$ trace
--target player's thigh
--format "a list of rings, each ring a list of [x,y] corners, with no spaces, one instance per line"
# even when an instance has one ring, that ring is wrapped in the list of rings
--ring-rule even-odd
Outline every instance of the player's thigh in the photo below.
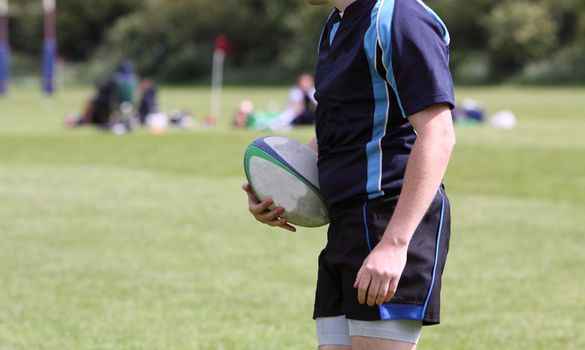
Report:
[[[415,350],[420,338],[422,329],[422,322],[409,320],[362,321],[358,320],[349,320],[348,323],[350,331],[352,350],[367,350],[371,349],[382,350]]]
[[[351,339],[352,345],[349,349],[356,350],[415,350],[417,346],[416,344],[407,343],[393,340],[382,339],[369,337],[356,336],[352,336]]]

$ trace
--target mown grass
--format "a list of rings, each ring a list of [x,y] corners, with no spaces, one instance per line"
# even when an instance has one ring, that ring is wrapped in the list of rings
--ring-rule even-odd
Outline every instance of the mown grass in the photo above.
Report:
[[[51,99],[43,98],[34,89],[18,88],[0,103],[0,349],[305,349],[316,348],[311,314],[317,255],[324,242],[324,229],[302,229],[295,235],[260,226],[248,215],[243,191],[242,154],[247,143],[263,134],[229,129],[228,115],[241,98],[251,98],[260,108],[284,99],[286,88],[231,88],[224,93],[224,115],[218,128],[210,130],[175,131],[156,137],[143,132],[117,137],[90,129],[73,131],[62,128],[61,117],[78,109],[89,89],[70,89]],[[473,97],[483,102],[490,112],[511,108],[520,119],[516,129],[505,132],[488,127],[458,128],[458,144],[445,182],[454,208],[451,250],[444,279],[442,325],[425,329],[420,349],[579,349],[585,347],[584,323],[585,283],[583,279],[585,234],[582,224],[585,207],[585,122],[583,118],[585,88],[459,88],[459,98]],[[208,92],[201,88],[163,88],[162,108],[186,108],[201,118],[208,110]],[[313,134],[308,128],[290,134],[305,141]]]

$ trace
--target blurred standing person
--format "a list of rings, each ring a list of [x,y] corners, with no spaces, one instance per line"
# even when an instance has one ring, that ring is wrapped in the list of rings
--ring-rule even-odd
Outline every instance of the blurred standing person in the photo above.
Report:
[[[133,106],[134,97],[136,92],[137,86],[137,78],[134,69],[132,65],[129,61],[123,61],[118,67],[114,75],[113,79],[115,83],[116,87],[116,96],[119,107],[120,106],[125,103],[129,103]]]

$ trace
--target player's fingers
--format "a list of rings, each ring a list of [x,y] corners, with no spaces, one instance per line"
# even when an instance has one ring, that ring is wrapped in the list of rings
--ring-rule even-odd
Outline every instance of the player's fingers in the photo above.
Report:
[[[274,202],[270,199],[266,199],[258,203],[254,203],[254,197],[249,199],[249,209],[251,213],[255,216],[266,214],[266,213],[269,208],[273,203]]]
[[[366,301],[366,297],[369,285],[370,285],[371,277],[365,273],[363,273],[360,279],[358,287],[358,302],[363,305]]]
[[[385,302],[390,302],[394,295],[397,289],[398,283],[398,278],[393,278],[390,282],[386,293]]]
[[[360,269],[357,274],[356,276],[356,280],[354,281],[353,288],[357,289],[358,288],[362,273],[362,269]]]
[[[269,221],[263,222],[266,224],[270,226],[278,227],[283,225],[287,224],[288,220],[287,218],[281,217],[275,217],[275,218]],[[278,209],[279,208],[275,209],[278,210]]]
[[[275,209],[270,211],[262,211],[261,213],[255,214],[256,219],[261,222],[273,226],[277,226],[279,223],[278,219],[280,215],[284,212],[284,208],[279,207]]]
[[[248,197],[248,201],[250,206],[260,204],[261,202],[256,196],[253,192],[251,187],[252,186],[247,183],[245,183],[244,185],[243,183],[242,189],[247,193]]]
[[[386,300],[386,299],[388,292],[390,280],[383,280],[381,284],[380,285],[377,296],[376,301],[375,301],[377,305],[382,305]]]
[[[288,223],[288,219],[286,218],[281,218],[278,226],[288,231],[292,232],[296,232],[296,227],[293,226]]]
[[[253,193],[249,192],[247,192],[248,203],[250,208],[251,208],[260,204],[261,202]]]
[[[378,296],[378,292],[380,288],[381,281],[378,277],[374,276],[371,281],[369,286],[367,298],[367,305],[370,306],[374,306],[376,302]]]
[[[273,220],[264,224],[266,224],[273,227],[278,227],[286,230],[292,232],[296,232],[296,228],[288,223],[288,219],[286,218],[277,218]]]
[[[256,198],[251,188],[250,184],[246,183],[245,182],[242,186],[242,188],[248,195],[248,197],[251,197]]]

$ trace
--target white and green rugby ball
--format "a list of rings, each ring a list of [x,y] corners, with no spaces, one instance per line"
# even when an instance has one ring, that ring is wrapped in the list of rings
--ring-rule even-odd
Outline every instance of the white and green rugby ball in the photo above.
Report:
[[[305,227],[319,227],[329,223],[328,209],[326,202],[319,189],[317,162],[317,153],[306,145],[296,140],[280,136],[268,136],[256,140],[250,144],[246,150],[244,158],[244,168],[247,179],[255,195],[261,200],[271,199],[275,202],[272,208],[279,206],[286,209],[282,216],[287,218],[289,223]]]

